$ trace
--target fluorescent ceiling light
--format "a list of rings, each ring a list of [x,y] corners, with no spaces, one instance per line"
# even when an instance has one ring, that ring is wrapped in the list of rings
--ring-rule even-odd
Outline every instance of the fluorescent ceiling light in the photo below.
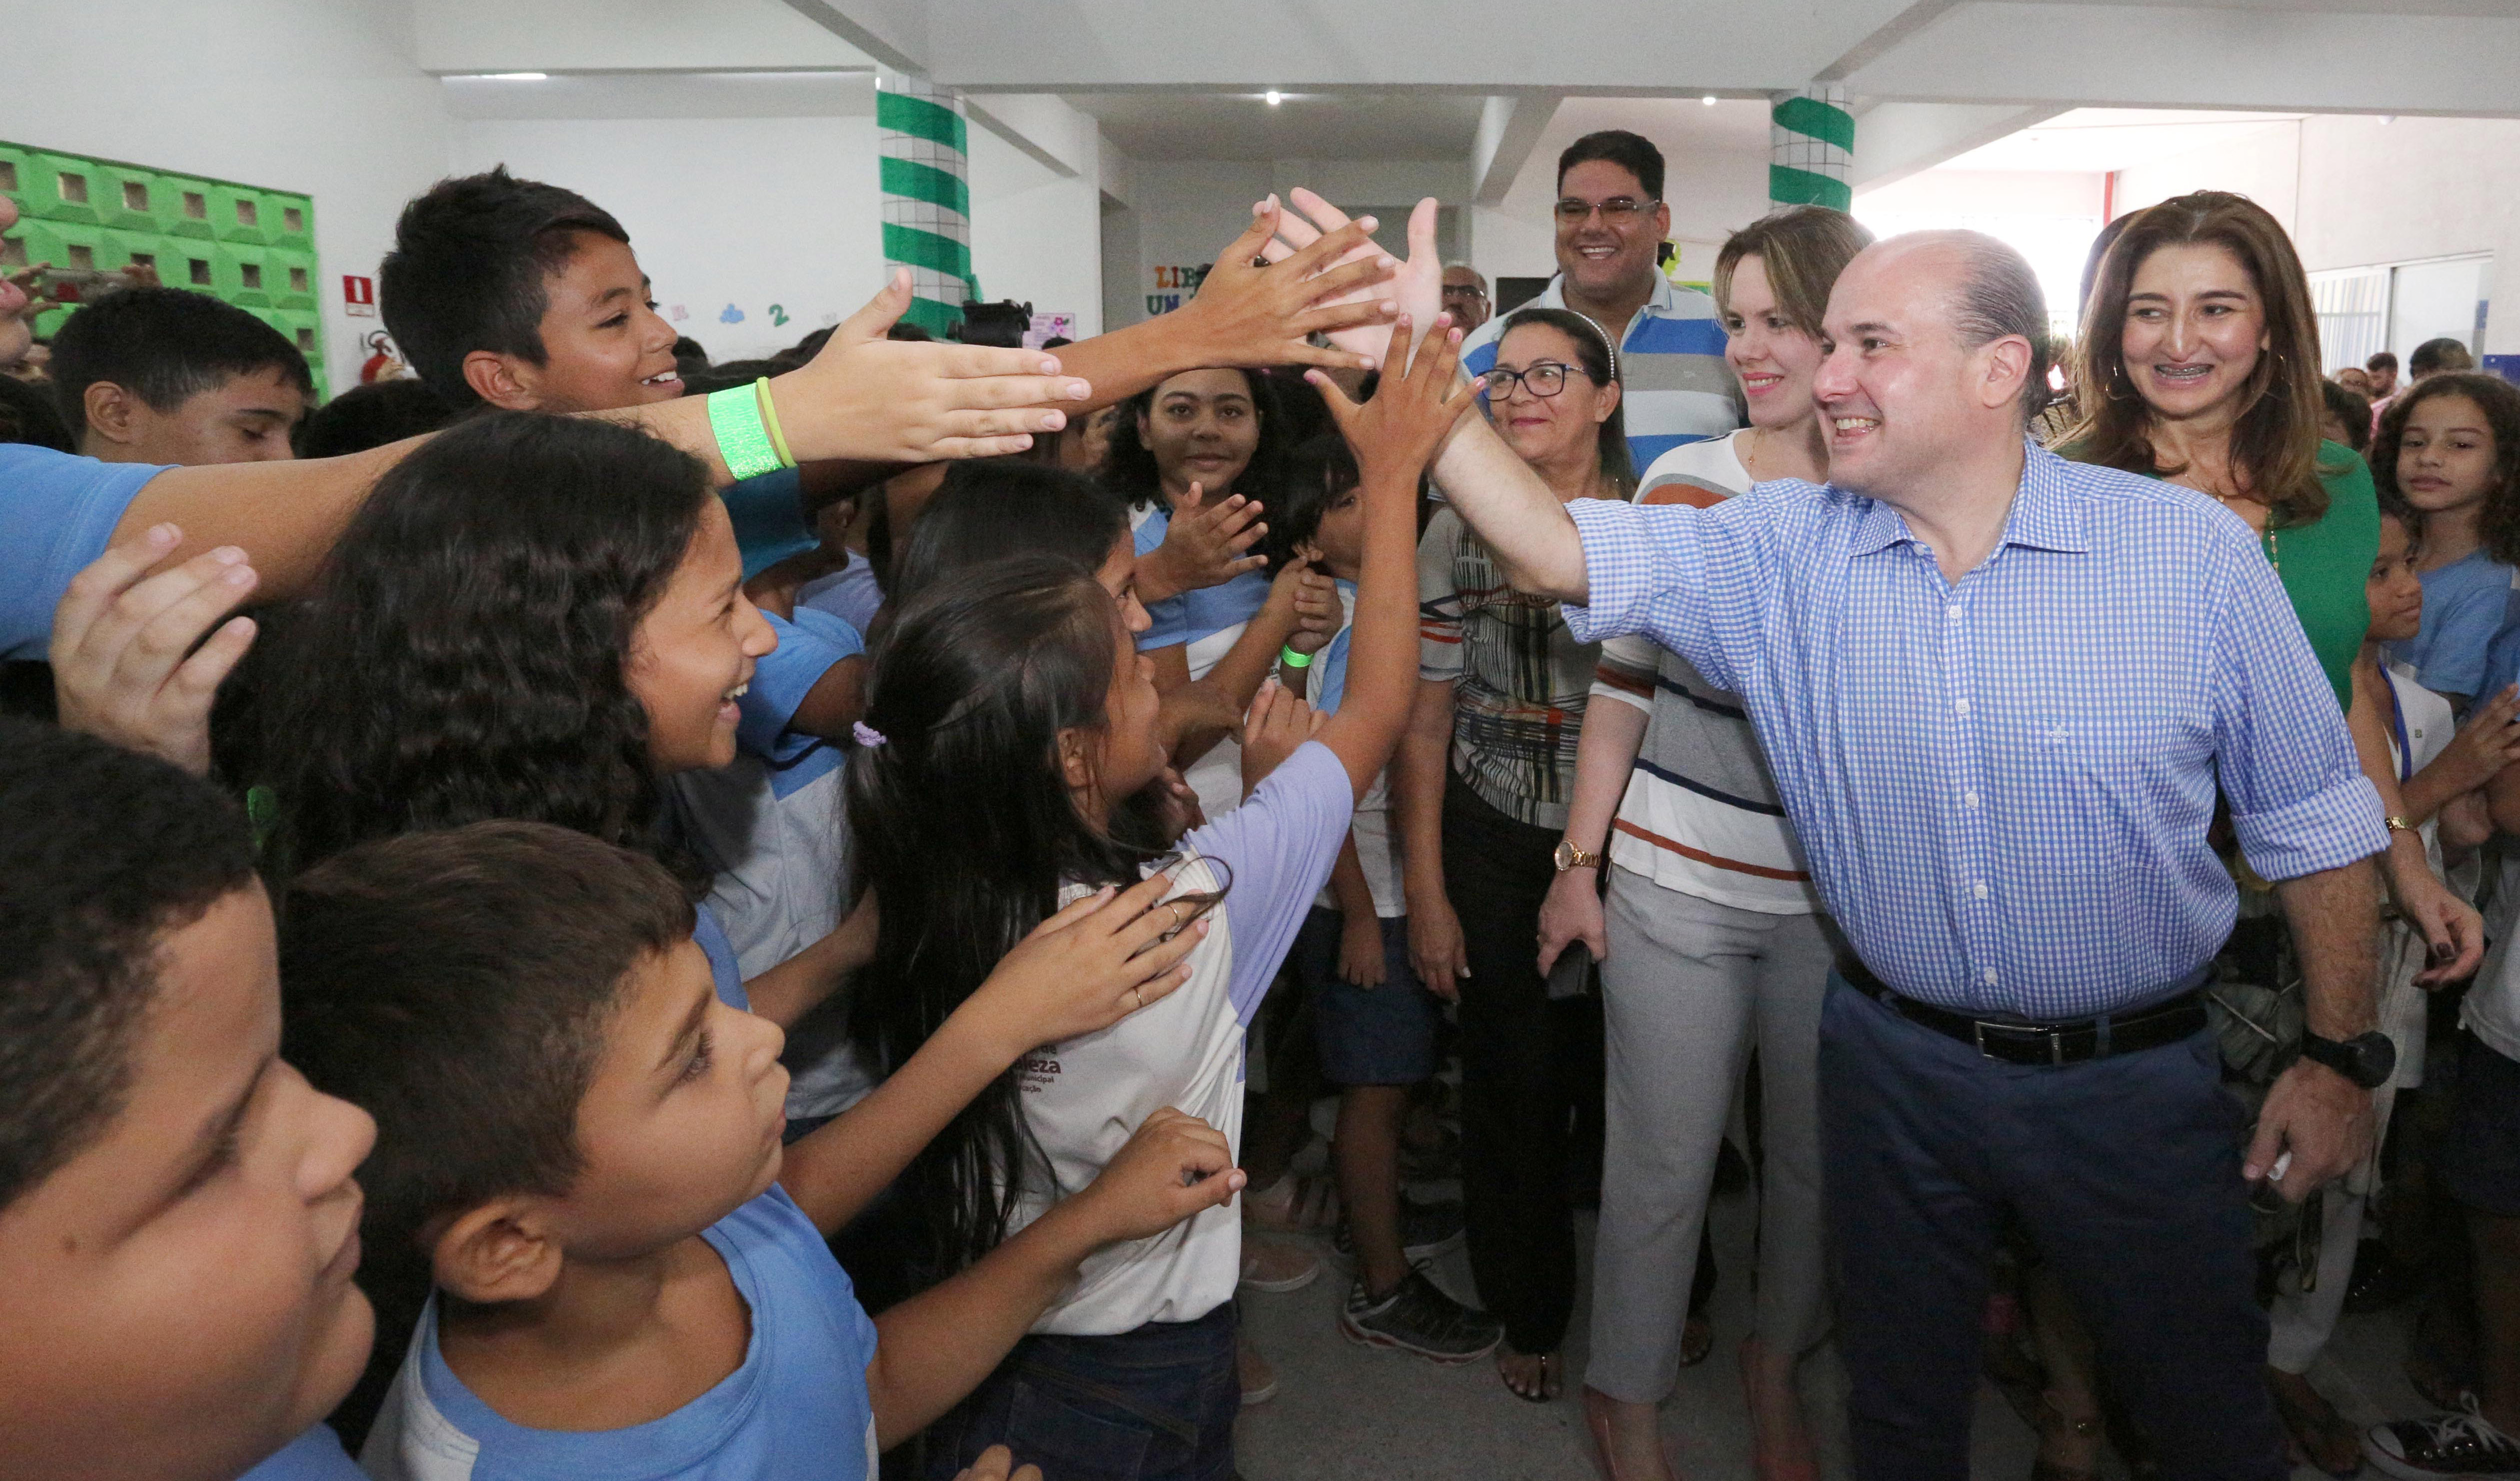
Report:
[[[457,76],[485,80],[540,81],[548,79],[548,73],[540,71],[512,71],[464,74],[453,74]]]
[[[1281,105],[1283,100],[1283,93],[1273,89],[1268,91],[1263,95],[1268,106],[1277,107]]]

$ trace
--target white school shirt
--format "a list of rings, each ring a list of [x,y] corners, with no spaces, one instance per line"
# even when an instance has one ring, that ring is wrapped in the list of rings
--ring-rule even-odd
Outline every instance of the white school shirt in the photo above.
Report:
[[[1176,893],[1213,890],[1231,878],[1224,905],[1210,914],[1211,931],[1190,956],[1191,979],[1166,998],[1098,1033],[1042,1047],[1018,1063],[1022,1114],[1048,1161],[1057,1189],[1029,1186],[1018,1195],[1010,1233],[1089,1185],[1152,1112],[1170,1106],[1198,1117],[1225,1135],[1238,1156],[1243,1099],[1244,1031],[1332,866],[1351,820],[1354,793],[1345,767],[1326,745],[1309,740],[1264,781],[1247,802],[1186,835]],[[1107,1247],[1087,1258],[1075,1282],[1031,1327],[1037,1333],[1115,1335],[1148,1324],[1193,1322],[1233,1298],[1241,1271],[1239,1199],[1212,1207],[1157,1235]],[[1088,892],[1077,884],[1060,891],[1061,907]]]
[[[2404,726],[2405,743],[2402,747],[2397,726],[2392,726],[2389,740],[2392,761],[2402,781],[2433,762],[2455,736],[2455,722],[2450,700],[2416,681],[2413,665],[2394,663],[2383,665],[2384,676],[2394,692],[2400,723]],[[2386,983],[2382,991],[2382,1026],[2399,1052],[2391,1083],[2403,1089],[2423,1084],[2429,995],[2419,989],[2392,992]],[[2444,871],[2437,814],[2418,828],[2430,868],[2440,875]]]

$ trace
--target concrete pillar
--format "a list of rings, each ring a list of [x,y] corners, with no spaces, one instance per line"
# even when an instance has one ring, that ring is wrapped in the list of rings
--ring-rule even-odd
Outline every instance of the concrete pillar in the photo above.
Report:
[[[962,304],[980,295],[970,265],[967,122],[959,96],[887,69],[879,74],[877,112],[879,140],[883,253],[888,267],[907,266],[913,274],[914,301],[905,318],[942,337],[962,317]]]
[[[1816,203],[1843,210],[1851,209],[1852,194],[1850,181],[1855,125],[1847,107],[1847,90],[1839,83],[1815,83],[1796,91],[1774,95],[1772,110],[1770,198],[1778,205]]]

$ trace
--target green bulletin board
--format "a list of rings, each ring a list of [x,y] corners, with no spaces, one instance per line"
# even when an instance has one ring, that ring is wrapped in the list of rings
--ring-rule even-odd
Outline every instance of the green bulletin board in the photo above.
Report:
[[[205,292],[256,315],[292,340],[307,357],[319,387],[326,383],[312,201],[306,196],[0,142],[0,191],[15,199],[22,219],[0,240],[0,275],[38,263],[110,271],[144,262],[155,267],[163,285]],[[70,304],[36,316],[35,334],[47,339],[76,307]]]

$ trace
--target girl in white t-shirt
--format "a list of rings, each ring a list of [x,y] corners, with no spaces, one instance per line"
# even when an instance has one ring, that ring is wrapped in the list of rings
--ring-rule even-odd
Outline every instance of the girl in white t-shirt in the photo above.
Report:
[[[912,1166],[901,1191],[928,1220],[924,1256],[941,1279],[1085,1185],[1150,1112],[1173,1105],[1238,1139],[1244,1028],[1336,857],[1356,801],[1384,767],[1407,717],[1415,650],[1414,532],[1418,476],[1472,394],[1453,384],[1459,340],[1448,336],[1360,410],[1324,388],[1361,459],[1370,510],[1355,649],[1359,695],[1312,738],[1309,710],[1280,690],[1256,703],[1242,735],[1248,772],[1277,761],[1242,807],[1185,835],[1178,853],[1160,864],[1113,836],[1112,806],[1154,781],[1164,764],[1150,662],[1139,654],[1107,592],[1071,562],[1022,557],[947,576],[902,608],[878,652],[864,742],[848,782],[863,882],[882,901],[878,946],[859,987],[858,1036],[879,1067],[905,1059],[1036,923],[1068,900],[1161,870],[1173,878],[1172,927],[1203,933],[1166,997],[1114,1028],[1041,1046],[973,1101]],[[1005,1368],[930,1434],[928,1471],[941,1479],[1002,1442],[1068,1481],[1227,1475],[1237,1396],[1232,1300],[1241,1260],[1239,1213],[1220,1207],[1158,1237],[1115,1247],[1093,1259]]]

